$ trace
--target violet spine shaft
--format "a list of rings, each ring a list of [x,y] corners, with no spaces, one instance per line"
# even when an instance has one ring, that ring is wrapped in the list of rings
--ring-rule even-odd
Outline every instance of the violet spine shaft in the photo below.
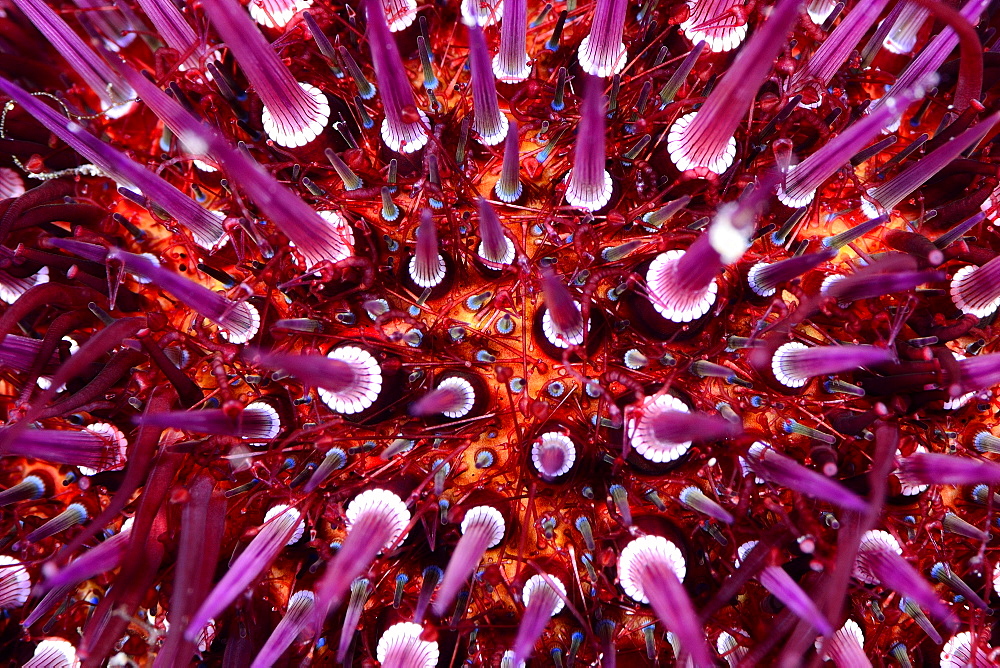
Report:
[[[643,589],[659,619],[666,628],[676,634],[683,648],[699,668],[713,666],[711,654],[705,644],[704,633],[691,601],[674,571],[667,563],[654,560],[644,566],[640,575]]]
[[[169,47],[182,54],[197,46],[200,42],[195,32],[174,3],[169,0],[136,0],[143,12],[153,25],[157,33],[166,43]],[[201,49],[195,49],[190,58],[186,61],[186,65],[193,67],[197,65]]]
[[[314,594],[308,590],[301,590],[291,595],[286,612],[272,632],[251,665],[251,668],[270,668],[303,631],[312,619],[312,613],[314,606]]]
[[[873,112],[881,105],[904,91],[916,88],[927,84],[927,78],[938,70],[948,56],[959,42],[959,38],[951,27],[945,27],[910,63],[897,79],[892,88],[880,99],[873,103],[869,111]],[[959,13],[974,26],[977,22],[980,15],[989,4],[989,0],[968,0]]]
[[[194,641],[207,622],[222,612],[270,565],[294,534],[300,521],[300,513],[293,509],[287,509],[266,524],[237,558],[191,618],[184,635],[187,640]]]
[[[815,80],[822,86],[826,87],[879,16],[889,0],[869,0],[854,7],[798,71],[793,77],[788,87],[794,90],[797,84]]]
[[[742,432],[742,425],[732,423],[722,417],[693,412],[687,412],[672,410],[664,410],[645,415],[642,419],[650,421],[655,438],[665,442],[678,443],[689,441],[713,441],[732,437]]]
[[[470,40],[469,61],[471,70],[474,118],[473,128],[479,135],[480,140],[487,145],[495,145],[503,141],[508,131],[508,121],[500,109],[494,75],[491,67],[489,55],[482,29],[478,24],[467,25]]]
[[[76,33],[53,9],[40,0],[15,0],[16,5],[45,36],[91,88],[96,95],[108,106],[123,102],[132,97],[133,92],[128,86]]]
[[[519,623],[518,632],[514,644],[514,656],[513,665],[518,666],[530,656],[532,647],[541,635],[552,616],[560,601],[559,597],[555,590],[548,586],[536,588],[533,595],[527,605]]]
[[[766,566],[757,577],[760,583],[798,616],[811,624],[820,634],[827,635],[833,632],[831,625],[819,609],[816,604],[791,576],[779,566]]]
[[[493,532],[491,528],[483,524],[473,524],[463,535],[459,540],[450,558],[433,604],[434,611],[439,617],[443,617],[453,603],[460,589],[472,574],[485,553],[493,536]]]
[[[579,49],[579,60],[584,71],[593,76],[606,77],[619,73],[624,68],[627,54],[622,40],[626,13],[628,5],[627,0],[597,0],[589,35],[582,42]]]
[[[779,0],[768,19],[746,44],[734,65],[725,73],[704,104],[682,130],[675,126],[668,141],[671,157],[678,168],[683,170],[705,168],[720,174],[729,168],[736,151],[725,160],[722,156],[728,155],[735,131],[771,67],[776,56],[786,43],[785,36],[798,14],[799,0]]]
[[[838,483],[818,473],[799,464],[787,456],[768,450],[762,458],[750,457],[749,466],[760,477],[803,494],[817,498],[845,509],[857,512],[865,512],[869,506],[865,501]]]
[[[675,290],[691,294],[704,292],[723,268],[722,258],[714,248],[707,234],[701,234],[676,262],[675,269],[672,273],[672,284]]]
[[[202,4],[213,25],[235,56],[238,63],[282,131],[294,133],[305,131],[321,111],[321,104],[302,88],[254,23],[236,0],[206,0]]]
[[[610,200],[612,189],[611,178],[605,169],[606,154],[605,119],[602,80],[588,75],[584,83],[585,89],[584,98],[581,109],[581,117],[573,150],[572,167],[567,184],[566,198],[571,205],[590,210],[600,209]]]
[[[52,576],[43,581],[40,586],[45,591],[56,590],[77,585],[83,581],[117,567],[125,553],[129,543],[130,531],[126,530],[118,533],[85,552],[80,556],[61,568]]]
[[[885,210],[889,211],[902,201],[925,182],[958,157],[967,149],[981,141],[1000,119],[1000,111],[985,119],[950,140],[929,154],[914,162],[902,172],[888,182],[869,191],[869,195]]]
[[[352,526],[341,547],[332,561],[328,563],[326,570],[314,589],[318,600],[315,610],[315,628],[322,629],[326,617],[339,606],[350,584],[370,567],[376,556],[393,536],[393,521],[382,513],[371,511],[362,514]]]
[[[527,0],[504,0],[504,15],[501,27],[500,45],[498,54],[493,59],[493,70],[497,79],[505,83],[515,83],[525,80],[530,74],[527,52]]]
[[[14,436],[2,447],[2,454],[8,456],[15,455],[39,459],[50,462],[103,470],[109,466],[114,465],[118,460],[116,447],[104,439],[89,431],[52,430],[48,429],[21,429],[14,431],[9,427],[4,430]]]
[[[891,101],[854,123],[834,139],[826,143],[802,162],[791,168],[779,190],[779,198],[785,204],[793,208],[803,206],[812,200],[814,191],[821,186],[888,125],[901,114],[906,103],[911,97],[900,96],[899,104]]]
[[[164,180],[126,157],[106,143],[96,138],[75,122],[68,120],[8,80],[0,76],[0,89],[8,94],[61,139],[103,171],[141,189],[144,195],[180,222],[191,229],[198,244],[209,247],[217,243],[222,234],[222,222],[192,199]]]
[[[366,0],[367,34],[379,92],[385,116],[382,132],[383,139],[393,151],[412,152],[422,147],[427,142],[427,133],[422,120],[408,122],[403,119],[404,110],[416,107],[413,92],[395,42],[386,20],[380,0]]]

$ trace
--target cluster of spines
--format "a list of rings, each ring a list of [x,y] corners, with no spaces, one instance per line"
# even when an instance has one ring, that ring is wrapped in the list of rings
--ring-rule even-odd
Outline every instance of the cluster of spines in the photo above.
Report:
[[[683,301],[671,302],[675,293],[702,295],[706,293],[714,278],[725,267],[737,263],[750,240],[751,235],[732,223],[733,212],[724,215],[720,212],[707,232],[686,253],[690,267],[700,269],[701,273],[692,280],[692,275],[685,272],[673,276],[665,272],[647,274],[647,283],[649,287],[649,300],[654,306],[663,307],[666,303],[688,303]],[[119,266],[148,280],[159,281],[164,289],[175,292],[176,296],[197,312],[218,322],[220,326],[229,330],[231,342],[241,343],[243,338],[252,338],[256,330],[251,332],[254,318],[247,316],[237,322],[232,319],[237,309],[241,307],[244,313],[253,307],[247,302],[232,302],[218,296],[212,298],[182,283],[167,271],[156,268],[138,258],[114,248],[85,249],[83,244],[68,241],[55,245],[72,252],[81,251],[81,256],[88,260]],[[588,85],[583,104],[580,137],[577,141],[565,198],[571,205],[588,210],[598,210],[607,204],[611,196],[610,175],[602,168],[605,161],[604,148],[597,150],[595,139],[603,139],[604,109],[597,103],[601,89],[594,83]],[[771,371],[778,381],[791,388],[803,385],[812,378],[821,375],[845,372],[861,368],[882,365],[895,361],[885,348],[859,350],[860,346],[827,346],[814,353],[800,354],[806,346],[786,344],[775,351],[770,364]],[[980,123],[959,136],[957,142],[950,146],[948,153],[936,156],[932,155],[921,161],[921,169],[903,173],[894,180],[867,195],[873,202],[884,208],[892,208],[918,187],[939,168],[980,140],[991,127],[995,118]],[[545,301],[549,316],[546,334],[554,346],[562,343],[564,348],[577,348],[584,342],[589,321],[585,318],[586,308],[575,302],[560,282],[551,275],[543,276]],[[502,140],[504,134],[510,139],[509,131],[501,131],[503,115],[498,116],[495,85],[489,79],[488,70],[481,65],[485,62],[482,45],[475,37],[480,34],[478,17],[469,28],[474,40],[471,58],[480,64],[473,66],[472,82],[474,88],[480,90],[479,101],[473,107],[477,121],[473,126],[483,143],[490,144]],[[331,380],[316,382],[317,387],[324,382],[330,383],[339,391],[349,393],[351,399],[342,399],[343,403],[338,404],[332,400],[327,402],[333,410],[342,413],[363,412],[378,395],[378,388],[371,390],[375,382],[371,364],[366,364],[370,373],[366,376],[365,362],[352,358],[337,366],[340,375]],[[816,479],[807,476],[804,468],[778,454],[770,455],[766,451],[755,461],[751,460],[749,466],[756,473],[772,483],[789,487],[805,494],[823,498],[824,490],[828,490],[831,503],[837,492],[818,484],[814,487],[809,484]],[[576,453],[569,448],[573,445],[573,439],[558,430],[542,434],[532,445],[532,460],[542,478],[554,481],[566,474],[574,464]],[[438,252],[434,226],[429,214],[422,215],[421,228],[413,264],[420,267],[410,272],[415,282],[425,288],[435,287],[441,280],[444,262]],[[943,468],[935,476],[925,469],[921,458],[911,458],[901,466],[902,473],[917,481],[935,480],[938,484],[943,480],[992,480],[995,473],[991,467],[981,465],[970,470],[957,461],[940,462],[952,466]],[[460,417],[467,402],[462,397],[468,394],[467,388],[442,387],[443,383],[415,403],[411,412],[416,416],[443,414],[447,417]],[[621,40],[618,15],[623,15],[623,2],[598,2],[599,14],[607,19],[594,27],[588,41],[588,47],[600,42],[603,55],[610,53],[614,62],[620,58],[616,40]],[[956,394],[978,391],[993,384],[997,379],[996,362],[987,356],[967,364],[961,363],[957,365],[957,376],[954,380],[954,389],[949,388],[949,393]],[[389,139],[385,138],[385,126],[383,126],[383,137],[391,149],[396,138],[410,132],[415,138],[398,141],[397,151],[417,150],[427,139],[428,120],[422,118],[415,120],[408,120],[403,112],[412,105],[401,104],[393,122],[396,127],[392,128]],[[702,427],[704,423],[685,422],[686,418],[674,415],[673,422],[666,418],[646,428],[650,433],[649,438],[661,443],[687,443],[684,435],[694,430],[692,423]],[[967,270],[962,276],[956,276],[952,292],[955,299],[955,304],[964,310],[967,304],[971,304],[970,309],[975,307],[973,300],[984,300],[988,303],[995,301],[994,295],[981,295],[982,288],[974,281],[966,279]],[[830,293],[834,298],[846,301],[869,298],[880,294],[879,289],[872,284],[876,282],[870,274],[867,281],[857,280]],[[502,234],[496,235],[496,228],[491,228],[492,242],[484,259],[494,264],[493,268],[510,265],[514,257],[508,250],[509,239]],[[335,583],[325,582],[319,589],[323,596],[322,603],[328,609],[345,595],[345,580],[352,580],[341,574]],[[686,620],[667,621],[668,626],[678,627],[681,646],[704,662],[706,656],[705,649],[693,641],[691,629],[680,628]],[[393,651],[403,652],[399,647],[412,641],[404,639],[414,637],[413,629],[398,629],[385,637],[391,637],[392,641],[386,641],[384,653],[380,642],[379,657],[381,661]],[[714,507],[710,499],[700,497],[692,492],[684,495],[686,504],[719,520],[727,510]],[[261,560],[253,563],[254,568],[266,569],[269,558],[273,559],[272,549],[275,544],[279,549],[284,543],[276,539],[262,548],[264,541],[259,544],[253,543],[262,553],[252,552],[251,555]],[[402,68],[397,68],[395,74],[378,77],[379,89],[383,91],[396,91],[401,98],[405,98],[404,88],[398,80]],[[789,271],[782,273],[773,271],[764,275],[769,277],[764,289],[772,290],[780,285],[794,280],[800,273]],[[908,272],[917,276],[904,276],[905,272],[886,272],[881,276],[898,279],[898,285],[911,287],[920,284],[912,282],[920,278],[929,278],[928,272],[921,273],[914,271]],[[217,419],[219,428],[227,428],[230,432],[243,433],[249,428],[237,422],[233,427],[233,415],[205,415],[206,420]],[[374,24],[376,32],[382,28],[382,5],[370,2],[367,7],[369,16],[369,30]],[[532,588],[525,586],[523,597],[528,604],[529,592],[539,592],[551,599],[552,582],[558,582],[554,575],[552,580],[546,582],[547,589],[536,581]],[[623,501],[624,488],[619,486],[612,493],[620,514],[630,519],[628,500]],[[370,525],[388,533],[393,542],[392,531],[383,526],[400,520],[380,519],[374,515],[369,520]],[[696,321],[706,314],[713,304],[709,304],[678,319],[682,322]],[[520,634],[512,658],[513,663],[527,655],[526,640],[521,639]],[[860,512],[865,508],[855,497],[845,495],[840,498],[840,503]],[[712,171],[725,171],[729,165],[718,164],[719,170],[712,168],[720,158],[712,157],[716,161],[706,165],[698,164],[687,165],[695,169],[706,168]],[[342,259],[343,253],[338,252],[314,256],[322,262]],[[771,21],[776,21],[772,33],[783,32],[780,12],[777,18],[773,16],[763,24],[768,26]],[[720,118],[725,117],[722,126],[726,127],[729,122],[729,115],[739,118],[731,109],[716,112]],[[850,238],[842,237],[828,245],[838,248],[856,240],[857,236]],[[746,46],[749,51],[751,46],[758,50],[763,45],[770,46],[775,40],[766,41],[762,38]],[[552,614],[550,608],[556,610],[559,606],[546,604],[537,615],[540,619]],[[509,173],[507,181],[503,187],[504,193],[515,193],[514,180]],[[715,89],[716,99],[725,101],[730,92],[725,95],[719,94],[729,89],[724,87]],[[718,143],[728,148],[731,137],[725,137],[725,132],[719,131],[721,138]],[[907,581],[906,585],[915,588],[907,595],[923,594],[918,585]],[[817,188],[831,175],[824,173],[823,178],[813,177]],[[246,419],[256,414],[254,408],[250,406],[243,410]],[[525,624],[526,638],[536,633],[536,628]],[[755,76],[748,76],[746,86],[756,89]],[[147,193],[153,205],[162,206],[158,197]],[[727,254],[734,245],[742,250],[732,257]],[[30,106],[30,101],[22,96],[19,100],[23,106]],[[597,69],[594,74],[605,75],[613,71]],[[791,170],[784,180],[787,186],[789,177],[794,176],[797,170]],[[390,115],[389,105],[384,101],[387,123]],[[668,428],[674,430],[673,440],[664,433]],[[878,567],[881,561],[869,555],[869,560]],[[194,633],[189,627],[187,635],[189,641],[194,640]],[[484,250],[487,250],[487,236],[484,232],[482,236]],[[934,602],[925,596],[922,600],[932,607]],[[881,120],[880,116],[878,121],[871,121],[868,125],[874,128]],[[290,99],[297,96],[290,93],[288,103],[289,108],[294,106]],[[989,270],[984,266],[981,276],[989,276]],[[816,262],[821,264],[828,255],[823,254]],[[235,340],[232,336],[234,326],[239,335]],[[833,639],[842,638],[845,627]],[[780,3],[782,10],[793,3]],[[236,154],[231,163],[235,164],[241,154]],[[218,598],[211,598],[212,605],[218,605]],[[390,22],[388,28],[399,28],[394,22]],[[251,57],[238,58],[242,64]],[[104,155],[110,165],[119,164],[114,162]],[[267,438],[273,437],[273,433],[266,430]],[[717,438],[724,438],[728,436],[724,431]],[[264,124],[266,129],[269,123],[265,114]],[[598,134],[591,131],[597,128],[603,128]],[[266,532],[262,532],[258,537],[264,535],[275,538]],[[8,92],[15,94],[17,89],[9,88]],[[347,517],[350,521],[351,509],[349,505]],[[432,406],[434,410],[427,408],[421,401]],[[762,58],[769,65],[772,58]],[[841,153],[849,155],[848,149],[844,148]],[[380,73],[376,57],[376,74]],[[24,438],[26,434],[22,432],[15,435]],[[280,138],[274,136],[275,142],[282,143]],[[164,194],[162,198],[166,201],[171,196]],[[369,392],[362,391],[366,382]],[[404,17],[407,12],[404,6],[401,12]],[[855,234],[871,230],[867,227]],[[332,351],[326,359],[334,359]],[[231,583],[226,582],[233,589],[239,589]],[[298,600],[304,601],[309,597],[301,596]],[[666,315],[661,308],[656,308],[661,314]],[[833,657],[833,650],[829,649],[828,654]],[[491,12],[487,11],[482,16],[489,16]],[[226,590],[225,595],[229,596],[232,592]],[[376,548],[383,541],[376,541]],[[395,63],[389,63],[390,71]],[[517,128],[512,125],[516,137]],[[684,409],[674,413],[686,413]],[[270,556],[261,559],[260,554]],[[181,215],[173,214],[182,221]],[[362,567],[367,560],[361,559]],[[410,90],[408,81],[405,90]],[[76,133],[76,128],[71,128],[72,133]],[[216,18],[216,22],[227,20]],[[288,616],[292,616],[291,605]],[[744,57],[743,62],[752,60]],[[391,81],[395,75],[398,81]],[[385,189],[380,192],[384,198]],[[699,29],[698,24],[691,29]],[[103,155],[98,150],[95,155]],[[838,157],[835,161],[844,162]],[[265,92],[259,91],[263,98]],[[375,532],[380,537],[384,534]],[[801,175],[808,171],[803,169]],[[511,154],[515,155],[516,147]],[[382,383],[379,377],[378,386]],[[677,164],[683,169],[687,167]]]

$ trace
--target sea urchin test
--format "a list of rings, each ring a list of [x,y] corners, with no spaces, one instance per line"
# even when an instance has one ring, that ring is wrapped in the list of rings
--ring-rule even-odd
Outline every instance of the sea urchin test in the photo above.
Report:
[[[3,657],[25,666],[185,665],[542,666],[995,665],[1000,549],[994,542],[1000,498],[998,173],[997,21],[987,1],[739,0],[345,0],[10,0],[0,10],[0,599]]]

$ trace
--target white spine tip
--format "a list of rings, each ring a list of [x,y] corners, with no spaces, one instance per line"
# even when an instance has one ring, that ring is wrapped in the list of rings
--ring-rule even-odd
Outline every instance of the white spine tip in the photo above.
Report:
[[[744,40],[748,31],[748,25],[734,25],[736,18],[730,19],[731,23],[726,25],[727,20],[718,21],[718,25],[711,27],[698,27],[708,23],[700,16],[695,15],[682,23],[680,27],[686,38],[694,44],[704,41],[710,51],[717,53],[728,52],[738,47]]]
[[[737,568],[745,561],[747,556],[751,551],[757,545],[759,541],[751,540],[740,545],[737,549],[737,557],[734,564]]]
[[[474,507],[467,511],[460,526],[464,535],[472,527],[482,526],[489,530],[490,534],[487,549],[495,547],[503,538],[505,531],[505,521],[501,512],[492,506],[484,505]]]
[[[422,288],[431,288],[435,287],[441,283],[446,275],[447,267],[443,255],[437,254],[437,263],[431,267],[429,271],[418,267],[416,256],[411,257],[408,266],[408,272],[411,279],[418,286]]]
[[[868,584],[879,584],[879,580],[874,576],[865,564],[865,554],[880,551],[894,553],[898,555],[902,555],[902,548],[893,536],[884,530],[869,530],[862,535],[858,550],[858,559],[855,565],[854,577]]]
[[[542,327],[543,333],[550,344],[561,349],[565,349],[572,345],[575,346],[581,345],[584,341],[585,333],[590,331],[590,324],[588,320],[584,327],[570,332],[563,332],[557,329],[555,323],[552,319],[550,311],[546,309],[542,317]],[[578,310],[580,305],[576,303]]]
[[[281,516],[287,522],[298,522],[293,534],[285,545],[291,545],[299,541],[303,535],[305,527],[304,520],[301,520],[301,515],[300,511],[285,504],[279,504],[270,508],[266,513],[264,519],[265,524]]]
[[[253,418],[254,422],[241,436],[244,440],[248,440],[254,445],[261,446],[277,437],[281,429],[281,420],[277,410],[271,405],[264,401],[254,401],[247,405],[243,413],[245,417]]]
[[[860,201],[860,206],[861,210],[869,220],[873,220],[881,215],[879,212],[879,207],[869,199],[863,197]]]
[[[627,51],[625,45],[620,41],[612,51],[601,50],[592,45],[592,35],[588,35],[582,41],[579,47],[578,56],[581,67],[585,72],[594,76],[605,78],[621,72],[625,67],[627,60]]]
[[[772,361],[771,365],[773,374],[778,381],[783,385],[790,388],[801,388],[809,381],[809,376],[799,376],[793,371],[791,359],[794,352],[808,349],[808,346],[799,342],[789,342],[784,344],[777,349],[772,357]]]
[[[22,562],[7,555],[0,555],[0,609],[10,609],[19,607],[25,603],[30,595],[31,585],[30,577]]]
[[[401,498],[388,490],[380,489],[371,489],[363,492],[354,498],[349,504],[345,512],[348,531],[354,526],[361,516],[371,513],[382,514],[392,526],[389,538],[384,545],[383,549],[387,548],[396,542],[410,520],[410,514]]]
[[[128,443],[124,433],[111,424],[102,422],[97,422],[87,426],[85,430],[90,432],[98,436],[107,441],[111,448],[113,455],[109,458],[107,466],[102,470],[116,470],[122,468],[126,462]]]
[[[493,269],[499,270],[512,264],[516,255],[516,250],[512,241],[505,237],[504,240],[505,245],[502,256],[495,258],[488,256],[485,249],[484,244],[480,243],[477,253],[484,264]]]
[[[351,256],[355,241],[353,229],[348,221],[341,213],[331,210],[322,210],[316,212],[329,226],[333,231],[339,235],[343,243],[338,245],[338,252],[328,258],[332,262],[336,262]]]
[[[247,8],[252,19],[260,25],[269,29],[285,27],[297,13],[312,6],[312,0],[251,0]]]
[[[748,652],[748,649],[739,645],[735,637],[727,632],[721,632],[716,641],[716,650],[726,661],[730,668],[736,668],[742,661]]]
[[[822,282],[820,288],[820,293],[823,295],[828,295],[835,284],[847,277],[839,274],[831,274],[826,276]]]
[[[342,346],[329,352],[327,358],[341,361],[350,365],[354,372],[354,382],[348,387],[338,391],[332,391],[321,387],[317,390],[324,403],[335,412],[346,415],[360,413],[374,404],[382,389],[383,380],[381,370],[377,360],[365,349],[354,346]]]
[[[437,642],[422,639],[423,628],[418,624],[410,622],[401,622],[389,627],[379,640],[376,649],[376,657],[383,666],[390,666],[402,668],[434,668],[439,662],[439,648]]]
[[[23,668],[78,668],[81,664],[77,656],[75,648],[70,642],[59,638],[48,638],[41,641],[36,647],[33,657],[28,662],[24,664]]]
[[[544,576],[537,574],[528,579],[522,590],[522,599],[525,606],[527,607],[533,597],[539,595],[542,591],[549,590],[556,591],[562,596],[559,596],[550,615],[553,616],[557,614],[564,608],[565,604],[564,598],[566,597],[567,593],[565,586],[559,578],[551,574]]]
[[[764,297],[768,297],[773,296],[776,292],[776,288],[768,288],[764,287],[760,284],[759,277],[759,273],[771,265],[769,263],[759,262],[752,266],[748,272],[748,284],[752,291],[759,296]]]
[[[901,487],[900,494],[904,496],[915,496],[924,492],[929,489],[929,485],[912,482],[905,478],[900,476],[900,470],[897,469],[893,472],[899,481]],[[923,445],[917,445],[912,454],[923,453],[929,452]],[[901,457],[902,453],[897,449],[896,454],[897,458]]]
[[[625,432],[630,441],[631,448],[646,460],[655,463],[663,463],[675,461],[690,450],[691,441],[673,442],[657,437],[651,420],[656,414],[666,411],[690,412],[689,407],[673,395],[665,394],[645,398],[638,418],[631,417],[626,420]]]
[[[543,478],[551,480],[559,478],[569,472],[577,459],[577,447],[571,438],[559,432],[548,432],[541,435],[532,445],[531,454],[533,465]]]
[[[797,166],[791,166],[786,177],[786,184],[779,185],[777,189],[776,196],[781,203],[787,207],[797,209],[805,206],[809,204],[814,200],[817,190],[815,189],[803,192],[803,190],[794,186],[790,189],[786,189],[786,185],[789,178],[792,173]]]
[[[523,186],[519,179],[514,188],[509,188],[502,186],[500,181],[498,180],[494,187],[497,198],[505,203],[510,204],[516,202],[520,197],[523,192]]]
[[[439,390],[448,390],[454,393],[460,398],[453,407],[448,410],[444,411],[443,415],[451,419],[461,418],[467,415],[472,409],[475,403],[476,397],[475,389],[471,383],[464,378],[453,376],[445,379],[435,388]]]
[[[328,123],[331,111],[329,103],[324,93],[318,88],[310,84],[299,82],[298,85],[314,100],[309,118],[302,119],[297,123],[288,123],[275,117],[265,105],[262,111],[262,123],[266,136],[279,145],[286,148],[295,148],[303,146],[313,141],[321,133]]]
[[[398,153],[412,153],[421,149],[427,144],[429,138],[427,129],[429,121],[426,115],[422,110],[418,110],[420,122],[402,123],[397,127],[387,119],[383,120],[381,127],[381,135],[384,142],[389,149]]]
[[[990,316],[1000,308],[1000,291],[991,285],[985,285],[986,281],[978,280],[981,267],[971,266],[961,267],[953,276],[950,286],[950,292],[954,305],[963,312],[982,318]]]
[[[500,113],[495,123],[495,127],[489,128],[480,128],[477,123],[473,122],[473,130],[477,131],[479,143],[488,146],[494,146],[503,142],[507,135],[509,128],[509,121],[503,113]]]
[[[33,276],[25,278],[18,278],[8,275],[0,276],[0,300],[7,304],[12,304],[29,289],[38,285],[44,284],[49,282],[49,267],[43,266]]]
[[[985,652],[988,648],[983,642],[978,643],[977,654],[974,661],[972,654],[972,632],[966,631],[957,634],[949,639],[944,645],[940,653],[940,668],[964,668],[971,665],[977,668],[994,665],[988,658]]]
[[[678,323],[694,322],[707,314],[716,301],[719,284],[714,279],[703,293],[695,294],[677,294],[673,288],[673,284],[675,265],[686,251],[675,249],[660,254],[654,259],[646,273],[646,280],[652,305],[663,318]]]
[[[242,302],[235,305],[230,312],[224,318],[226,325],[220,329],[220,336],[230,343],[239,345],[247,343],[254,338],[260,329],[261,319],[258,309],[252,304],[248,302]]]
[[[517,67],[508,68],[502,61],[502,54],[497,54],[492,61],[492,66],[494,74],[497,80],[504,83],[518,83],[524,81],[530,76],[531,70],[530,63],[526,62]]]
[[[472,25],[477,24],[484,27],[497,23],[503,18],[503,0],[463,0],[461,4],[461,11],[463,22],[467,25]]]
[[[716,174],[722,174],[732,166],[736,155],[736,142],[734,137],[729,138],[725,149],[718,155],[699,155],[697,143],[688,137],[690,127],[698,112],[691,112],[678,118],[668,132],[667,147],[672,161],[679,171],[685,171],[695,169],[706,169]]]
[[[647,566],[653,563],[667,564],[682,583],[686,575],[686,564],[680,549],[672,542],[661,536],[645,535],[631,541],[621,552],[618,563],[618,575],[620,583],[628,596],[637,602],[649,604],[649,599],[645,591],[647,586],[656,584],[646,582],[644,573]]]
[[[863,650],[865,639],[863,632],[859,625],[853,619],[847,619],[844,624],[830,639],[823,647],[824,651],[824,658],[833,660],[836,665],[863,668],[855,659],[859,651]],[[822,641],[818,638],[814,646],[819,649]]]
[[[611,198],[613,190],[613,183],[612,178],[606,169],[603,174],[602,184],[598,185],[580,183],[573,179],[572,169],[566,177],[567,187],[565,196],[568,205],[590,211],[596,211],[607,205]]]

